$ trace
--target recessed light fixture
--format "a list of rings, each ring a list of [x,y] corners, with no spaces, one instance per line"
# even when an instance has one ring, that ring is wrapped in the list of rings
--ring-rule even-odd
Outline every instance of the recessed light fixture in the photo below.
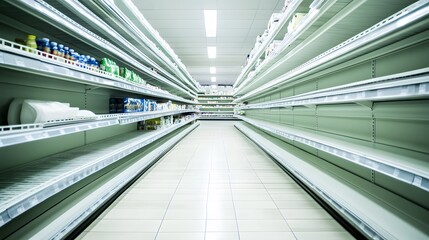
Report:
[[[212,59],[216,58],[216,47],[210,46],[212,47],[208,47],[208,58]]]
[[[216,74],[216,67],[210,67],[210,73],[212,74]]]
[[[211,77],[211,82],[216,82],[216,77]]]
[[[206,31],[206,37],[216,37],[217,23],[217,10],[204,10],[205,27]]]

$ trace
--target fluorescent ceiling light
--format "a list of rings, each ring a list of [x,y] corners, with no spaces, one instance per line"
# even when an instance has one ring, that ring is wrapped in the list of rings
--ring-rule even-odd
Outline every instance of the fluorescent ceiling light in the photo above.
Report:
[[[205,25],[206,33],[206,37],[216,37],[217,21],[217,10],[204,10]]]
[[[208,47],[208,58],[214,59],[215,57],[216,59],[216,47]]]
[[[216,82],[216,77],[211,77],[211,82]]]
[[[216,74],[216,67],[210,67],[210,73],[212,74]]]

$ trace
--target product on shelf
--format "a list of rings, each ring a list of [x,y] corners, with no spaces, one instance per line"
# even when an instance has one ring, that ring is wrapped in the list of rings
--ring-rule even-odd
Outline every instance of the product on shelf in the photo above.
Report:
[[[302,21],[306,14],[304,13],[295,13],[292,17],[288,25],[287,31],[288,29],[288,33],[292,33],[299,25]]]
[[[27,38],[26,44],[30,49],[27,50],[30,52],[36,52],[31,50],[32,49],[37,49],[36,36],[32,35],[28,35]]]
[[[95,114],[87,110],[80,110],[76,107],[70,107],[70,103],[65,103],[53,101],[47,101],[27,99],[20,99],[18,98],[13,100],[9,107],[8,116],[8,124],[11,125],[21,124],[42,123],[52,122],[62,120],[75,120],[85,118],[94,118]]]
[[[138,123],[138,129],[143,130],[156,130],[161,128],[161,118],[157,118],[153,119],[149,119]]]
[[[272,43],[271,42],[265,52],[265,58],[266,58],[271,55],[275,55],[276,53],[276,51],[277,47],[281,45],[282,41],[280,40],[274,40]]]
[[[100,65],[100,69],[106,72],[112,73],[113,75],[118,76],[119,76],[119,66],[114,61],[107,58],[102,58]]]
[[[273,13],[269,20],[267,29],[270,31],[275,28],[275,27],[278,23],[282,15],[282,13]]]
[[[125,97],[127,98],[110,98],[109,103],[109,112],[112,113],[124,113],[141,112],[156,111],[157,109],[157,102],[153,100],[147,99],[143,99],[131,98]]]

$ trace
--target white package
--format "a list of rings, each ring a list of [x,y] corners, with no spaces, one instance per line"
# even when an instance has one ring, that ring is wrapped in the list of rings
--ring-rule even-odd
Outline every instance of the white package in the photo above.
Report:
[[[51,121],[59,120],[72,119],[75,117],[79,110],[79,108],[74,108],[70,107],[68,103],[64,103],[48,101],[32,100],[24,100],[22,107],[20,116],[21,124],[40,123],[45,123]]]

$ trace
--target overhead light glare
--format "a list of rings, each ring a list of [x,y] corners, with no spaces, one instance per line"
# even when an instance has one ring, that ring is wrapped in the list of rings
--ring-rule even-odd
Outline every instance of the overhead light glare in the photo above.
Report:
[[[206,33],[206,37],[216,37],[217,23],[217,10],[204,10],[205,25]]]
[[[216,47],[208,47],[208,57],[209,59],[213,59],[216,58]]]
[[[216,77],[211,77],[211,82],[216,82]]]
[[[212,74],[216,74],[216,67],[210,67],[210,73]]]

